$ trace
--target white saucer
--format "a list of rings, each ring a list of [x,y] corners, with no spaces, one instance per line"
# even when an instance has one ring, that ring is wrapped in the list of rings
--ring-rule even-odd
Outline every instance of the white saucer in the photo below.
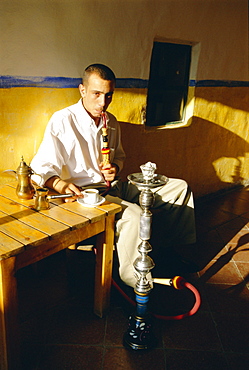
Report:
[[[105,202],[105,198],[101,196],[99,196],[99,200],[98,202],[93,204],[89,204],[84,201],[84,198],[78,198],[77,201],[79,203],[83,206],[86,207],[92,207],[90,208],[98,206]]]

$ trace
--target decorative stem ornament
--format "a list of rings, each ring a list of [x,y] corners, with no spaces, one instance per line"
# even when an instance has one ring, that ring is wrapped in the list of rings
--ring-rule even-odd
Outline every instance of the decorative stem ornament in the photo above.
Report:
[[[101,150],[102,156],[102,161],[104,166],[110,164],[110,150],[108,142],[107,126],[106,119],[106,113],[104,112],[102,112],[103,125],[102,130],[102,134],[103,146]]]

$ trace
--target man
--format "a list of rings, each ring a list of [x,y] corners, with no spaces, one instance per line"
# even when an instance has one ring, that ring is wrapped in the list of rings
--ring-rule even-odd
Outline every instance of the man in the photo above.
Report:
[[[110,153],[110,165],[103,165],[101,157],[103,117],[102,113],[106,111],[112,100],[115,86],[115,76],[112,70],[101,64],[93,64],[86,68],[82,82],[79,86],[81,98],[78,103],[55,113],[50,120],[46,129],[43,141],[31,164],[32,169],[43,177],[42,185],[51,188],[60,193],[75,193],[75,198],[82,196],[81,189],[85,187],[104,188],[106,182],[112,182],[121,170],[125,159],[125,155],[121,142],[120,127],[114,116],[106,112]],[[125,182],[115,181],[106,199],[121,205],[123,210],[119,215],[116,225],[117,237],[116,244],[120,267],[119,271],[121,279],[128,285],[134,287],[136,282],[134,274],[133,262],[138,255],[137,247],[140,242],[139,235],[140,217],[141,209],[139,205],[139,192],[135,185]],[[188,186],[185,181],[176,179],[169,179],[168,183],[163,187],[156,189],[155,208],[159,208],[163,211],[165,242],[170,243],[176,240],[178,244],[190,244],[195,242],[195,230],[193,198]],[[69,198],[65,201],[71,201],[76,199]]]

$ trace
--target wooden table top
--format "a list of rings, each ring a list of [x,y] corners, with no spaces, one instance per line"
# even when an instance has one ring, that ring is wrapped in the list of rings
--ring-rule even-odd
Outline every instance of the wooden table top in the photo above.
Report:
[[[65,203],[63,199],[55,199],[50,201],[50,209],[37,212],[34,208],[34,199],[28,200],[22,200],[17,197],[15,183],[12,184],[0,187],[0,260],[22,253],[25,249],[35,247],[45,243],[49,240],[61,237],[64,233],[68,233],[72,230],[78,229],[100,220],[111,214],[115,214],[121,211],[121,207],[119,205],[105,201],[102,205],[92,208],[84,207],[77,202]]]

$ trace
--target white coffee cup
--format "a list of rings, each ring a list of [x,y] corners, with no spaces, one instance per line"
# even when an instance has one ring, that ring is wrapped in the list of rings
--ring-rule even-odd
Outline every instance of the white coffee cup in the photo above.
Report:
[[[90,205],[97,203],[99,200],[99,191],[96,189],[87,189],[82,192],[84,197],[84,202],[87,204],[92,204]]]

